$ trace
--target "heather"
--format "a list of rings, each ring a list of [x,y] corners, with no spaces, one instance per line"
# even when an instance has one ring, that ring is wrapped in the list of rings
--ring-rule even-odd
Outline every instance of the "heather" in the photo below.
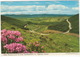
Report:
[[[33,53],[44,52],[43,49],[45,47],[39,45],[41,44],[38,42],[34,42],[33,44],[31,43],[32,44],[28,43],[25,44],[24,39],[21,35],[22,34],[18,31],[13,31],[4,29],[2,30],[1,31],[1,35],[2,47],[2,51],[5,53]],[[36,50],[36,48],[37,48],[37,49]]]

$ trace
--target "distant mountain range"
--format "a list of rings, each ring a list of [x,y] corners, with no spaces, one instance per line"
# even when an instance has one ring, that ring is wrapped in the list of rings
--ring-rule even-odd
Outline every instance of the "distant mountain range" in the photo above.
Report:
[[[17,15],[13,14],[10,14],[12,15],[8,14],[3,15],[6,16],[14,18],[21,18],[25,17],[25,18],[38,17],[52,17],[65,16],[71,16],[73,15],[61,14],[18,14],[20,15],[16,14]]]

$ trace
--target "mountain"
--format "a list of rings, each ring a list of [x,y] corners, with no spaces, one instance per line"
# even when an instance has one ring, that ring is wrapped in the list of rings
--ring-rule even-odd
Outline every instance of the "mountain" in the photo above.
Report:
[[[60,15],[62,14],[26,14],[14,15],[15,14],[10,15],[7,14],[3,16],[6,16],[14,18],[20,18],[18,19],[23,18],[27,18],[40,17],[53,17],[66,16],[71,16],[73,15],[68,15],[64,14]]]
[[[24,22],[10,17],[7,17],[2,15],[1,17],[1,21],[2,23],[5,22],[9,24],[14,25],[18,27],[23,28],[23,25],[26,23]]]
[[[75,33],[79,33],[79,14],[78,14],[76,15],[75,15],[69,18],[70,23],[71,21],[72,26],[72,30],[69,32]]]

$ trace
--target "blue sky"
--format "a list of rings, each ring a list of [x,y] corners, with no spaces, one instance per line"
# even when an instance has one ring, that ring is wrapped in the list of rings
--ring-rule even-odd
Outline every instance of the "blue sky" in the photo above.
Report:
[[[1,2],[1,14],[77,14],[79,11],[78,6],[79,8],[78,1],[22,1],[24,2],[20,1],[17,1],[13,2],[15,1],[11,1],[9,2]]]

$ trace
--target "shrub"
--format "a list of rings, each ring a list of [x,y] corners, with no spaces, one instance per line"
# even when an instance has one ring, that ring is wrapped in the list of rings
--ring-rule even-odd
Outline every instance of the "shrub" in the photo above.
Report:
[[[29,43],[24,44],[21,43],[24,42],[23,37],[21,37],[21,33],[18,31],[13,31],[4,29],[2,30],[1,31],[1,35],[2,47],[1,45],[2,49],[2,52],[5,53],[32,53],[45,52],[44,49],[43,51],[44,46],[41,46],[39,42],[35,41],[37,42],[30,43],[28,44]],[[27,46],[25,45],[27,44]]]
[[[42,45],[37,41],[33,43],[30,42],[27,46],[28,46],[28,50],[33,53],[38,53],[36,52],[43,53],[47,51],[44,51],[44,46],[40,46]]]
[[[7,44],[15,42],[19,42],[23,41],[23,37],[21,37],[21,33],[18,31],[14,31],[3,29],[1,32],[1,41],[5,44]]]
[[[10,43],[12,44],[7,44],[4,46],[5,50],[6,48],[8,52],[13,53],[11,52],[18,53],[22,53],[26,51],[26,46],[18,43]]]

